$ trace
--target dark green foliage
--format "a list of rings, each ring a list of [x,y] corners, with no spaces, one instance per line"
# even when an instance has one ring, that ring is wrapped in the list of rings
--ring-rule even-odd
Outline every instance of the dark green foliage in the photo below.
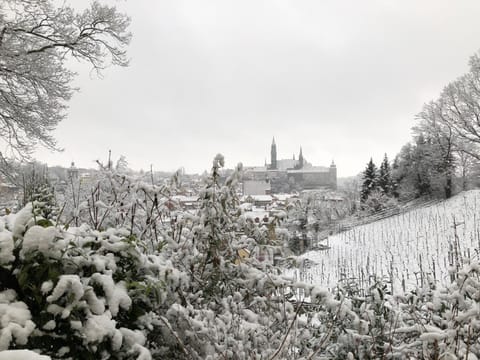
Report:
[[[56,203],[53,186],[52,186],[48,177],[48,171],[46,166],[40,169],[34,164],[30,167],[25,169],[23,176],[23,206],[30,202],[33,203],[34,211],[34,215],[42,218],[49,222],[38,223],[38,225],[45,226],[51,225],[52,221],[56,221],[59,213],[59,209]]]
[[[372,159],[372,157],[367,165],[367,166],[363,174],[363,181],[361,189],[361,202],[365,202],[370,194],[377,188],[378,184],[378,179],[377,168]]]
[[[117,329],[124,328],[134,330],[139,328],[139,319],[154,308],[159,301],[158,290],[163,284],[150,277],[147,270],[142,268],[143,262],[135,244],[137,239],[132,235],[122,239],[123,231],[112,231],[94,236],[89,236],[90,241],[85,241],[80,247],[77,238],[70,238],[68,245],[55,249],[55,241],[64,241],[66,235],[59,230],[51,239],[40,248],[26,247],[24,236],[15,239],[15,260],[7,266],[0,266],[1,290],[11,289],[15,290],[16,300],[27,305],[33,322],[40,331],[30,334],[27,345],[11,343],[11,348],[40,349],[42,353],[56,359],[70,358],[93,359],[106,358],[104,354],[109,354],[109,359],[128,359],[135,355],[127,347],[113,348],[111,334],[98,341],[87,341],[82,331],[92,319],[92,315],[106,315],[91,307],[87,293],[91,292],[97,301],[103,302],[106,311],[110,311]],[[132,301],[128,308],[121,306],[115,315],[108,301],[102,299],[110,298],[102,285],[93,279],[95,275],[112,277],[113,284],[125,283],[128,295]],[[73,276],[81,282],[82,300],[76,299],[74,285],[67,285],[64,294],[55,300],[49,298],[64,276]],[[41,218],[33,226],[37,226],[36,233],[42,243],[42,232],[38,227],[53,229],[53,225],[47,219]],[[115,261],[115,271],[102,270],[95,264],[98,262]],[[34,202],[38,207],[33,209],[34,213],[45,214],[43,207],[48,203],[44,201]],[[56,312],[51,310],[51,306],[59,306],[64,311]],[[71,321],[80,323],[81,329],[75,328]],[[68,347],[69,351],[63,354],[63,350]],[[29,244],[35,239],[30,236]],[[52,320],[56,326],[51,327]]]
[[[393,189],[391,173],[391,169],[389,161],[387,156],[386,153],[380,167],[378,179],[378,186],[381,191],[386,195],[391,195]]]
[[[406,200],[425,196],[429,197],[448,198],[453,194],[453,181],[455,170],[455,164],[453,153],[448,149],[448,145],[443,143],[447,141],[437,137],[433,137],[428,134],[419,133],[415,139],[415,143],[405,145],[397,156],[395,161],[395,165],[392,171],[393,185],[393,191],[394,195],[402,200]]]

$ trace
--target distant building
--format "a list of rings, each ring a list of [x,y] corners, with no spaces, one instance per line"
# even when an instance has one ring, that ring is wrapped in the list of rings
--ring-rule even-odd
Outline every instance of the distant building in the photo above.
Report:
[[[79,176],[79,171],[74,162],[72,162],[70,167],[71,168],[67,169],[67,177],[69,181],[74,181],[78,180]]]
[[[271,193],[271,187],[270,182],[267,178],[262,180],[244,180],[243,183],[243,194],[246,195],[266,195]]]
[[[270,164],[266,164],[262,166],[246,168],[244,179],[244,183],[250,181],[265,182],[270,184],[270,188],[271,193],[298,191],[310,189],[327,189],[336,190],[337,186],[337,168],[333,161],[329,167],[319,166],[313,166],[304,158],[301,146],[298,159],[295,159],[295,155],[290,159],[277,159],[277,148],[274,138],[271,147],[271,159]]]
[[[252,204],[258,207],[264,207],[270,205],[273,201],[273,197],[270,195],[247,195],[249,196],[245,196],[241,199],[245,202],[247,202]]]
[[[199,208],[200,204],[200,202],[198,196],[197,196],[176,195],[172,197],[172,201],[173,200],[179,204],[184,210],[191,210]]]

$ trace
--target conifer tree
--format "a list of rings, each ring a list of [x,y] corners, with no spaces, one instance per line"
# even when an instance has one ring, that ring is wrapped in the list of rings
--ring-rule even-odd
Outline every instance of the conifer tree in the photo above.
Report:
[[[378,185],[381,191],[386,195],[390,195],[392,191],[392,184],[391,169],[387,154],[385,154],[379,170]]]
[[[391,171],[391,194],[392,194],[394,198],[399,198],[400,194],[399,189],[403,174],[401,174],[400,165],[400,154],[398,154],[394,159],[392,164]]]
[[[375,190],[378,184],[377,172],[377,168],[372,159],[371,158],[363,174],[363,180],[361,192],[361,202],[365,202],[365,201],[373,190]]]
[[[48,175],[48,170],[46,167],[38,169],[34,163],[31,168],[24,171],[23,178],[23,203],[24,207],[28,203],[32,203],[34,208],[35,215],[40,216],[46,220],[56,220],[59,212],[59,209],[56,202],[54,192],[54,188],[50,182]]]
[[[416,190],[416,197],[431,195],[432,191],[432,172],[435,161],[433,157],[434,153],[430,139],[426,138],[421,132],[415,140],[415,145],[413,153],[413,183]]]

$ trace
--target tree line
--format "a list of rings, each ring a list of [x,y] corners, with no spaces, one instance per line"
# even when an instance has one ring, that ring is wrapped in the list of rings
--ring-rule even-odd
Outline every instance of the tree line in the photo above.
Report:
[[[468,72],[447,85],[436,99],[425,104],[416,118],[417,122],[412,130],[413,136],[412,140],[403,146],[391,163],[385,155],[379,170],[371,158],[362,174],[361,200],[363,208],[373,205],[374,211],[383,208],[386,201],[403,201],[423,197],[448,198],[460,191],[471,189],[480,185],[478,178],[480,151],[480,54],[474,54],[470,59]]]

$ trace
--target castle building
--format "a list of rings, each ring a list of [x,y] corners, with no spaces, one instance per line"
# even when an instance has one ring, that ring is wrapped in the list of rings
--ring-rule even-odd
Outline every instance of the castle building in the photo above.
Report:
[[[305,159],[301,146],[298,159],[295,159],[295,155],[290,159],[277,159],[277,147],[274,137],[271,145],[270,158],[270,164],[265,163],[265,166],[249,167],[245,168],[244,183],[244,193],[247,195],[258,195],[268,193],[279,193],[295,191],[318,189],[327,189],[336,190],[337,186],[337,169],[333,160],[329,167],[321,166],[314,166]],[[247,194],[247,192],[261,192],[259,193],[251,193]]]

